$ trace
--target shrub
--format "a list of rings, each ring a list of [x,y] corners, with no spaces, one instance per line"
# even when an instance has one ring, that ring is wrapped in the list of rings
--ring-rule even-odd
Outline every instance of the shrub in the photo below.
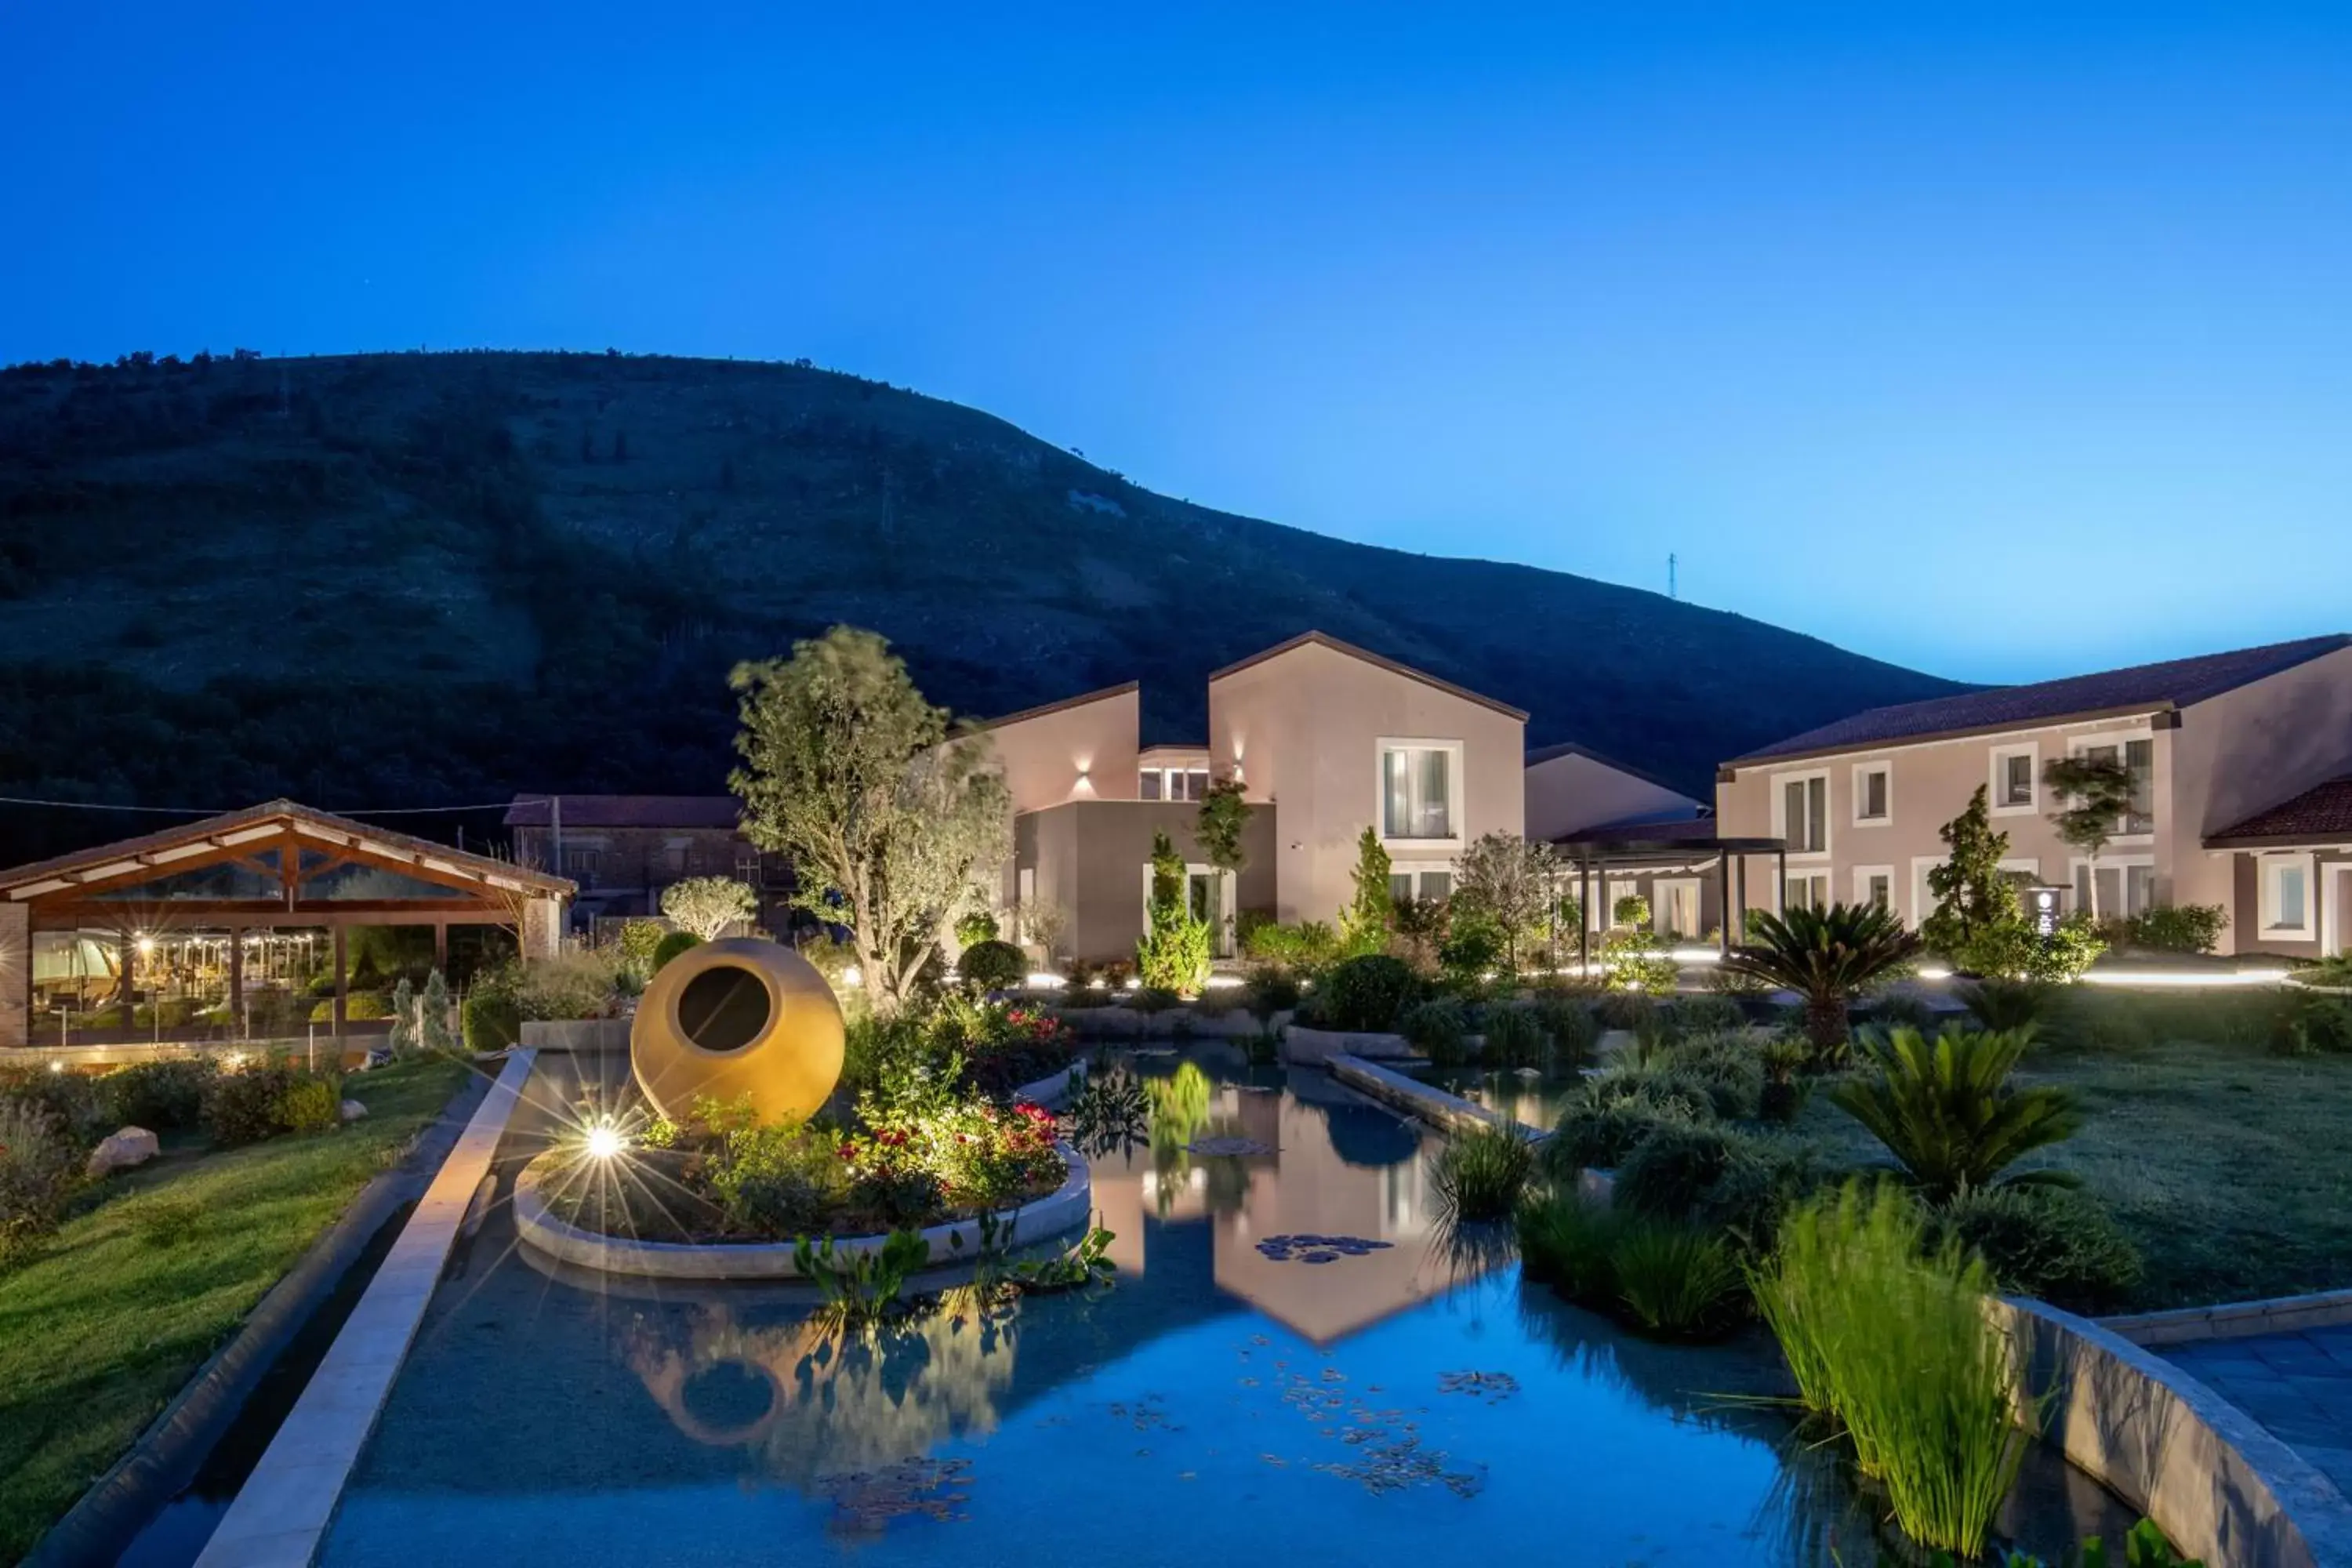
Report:
[[[1306,921],[1296,924],[1261,923],[1254,926],[1244,934],[1244,954],[1254,961],[1297,971],[1318,971],[1337,960],[1340,939],[1331,925],[1318,921]]]
[[[1599,959],[1604,967],[1606,983],[1612,989],[1642,994],[1671,994],[1679,978],[1679,966],[1671,956],[1671,944],[1664,938],[1647,930],[1616,930],[1604,936]]]
[[[298,1129],[307,1131],[337,1124],[340,1111],[340,1079],[310,1075],[288,1063],[270,1062],[217,1074],[208,1087],[204,1108],[204,1124],[214,1143],[226,1148],[258,1142]],[[323,1104],[325,1121],[318,1121]]]
[[[485,988],[470,992],[460,1007],[460,1018],[465,1046],[470,1052],[488,1053],[504,1049],[518,1044],[522,1016],[512,995],[502,991]]]
[[[1740,1121],[1758,1115],[1765,1080],[1760,1037],[1744,1027],[1731,1030],[1689,1037],[1662,1048],[1654,1057],[1653,1067],[1663,1075],[1681,1077],[1706,1086],[1716,1116]]]
[[[789,1121],[762,1125],[722,1116],[710,1119],[719,1141],[705,1166],[705,1179],[714,1200],[733,1227],[762,1237],[786,1238],[823,1228],[847,1189],[849,1177],[832,1140],[803,1121]]]
[[[874,1215],[894,1226],[919,1226],[937,1218],[944,1209],[944,1190],[940,1180],[929,1171],[915,1166],[887,1165],[861,1170],[850,1182],[847,1201],[854,1209]]]
[[[114,1129],[107,1124],[108,1112],[101,1101],[97,1079],[77,1073],[41,1069],[0,1068],[0,1102],[14,1102],[30,1107],[53,1120],[58,1133],[77,1146],[86,1146]]]
[[[276,1118],[287,1131],[299,1135],[332,1131],[341,1124],[341,1094],[338,1081],[305,1076],[288,1085],[276,1106]]]
[[[1917,996],[1902,993],[1894,993],[1878,996],[1868,1008],[1871,1026],[1883,1029],[1902,1026],[1925,1032],[1933,1030],[1937,1021],[1934,1010]]]
[[[1486,977],[1504,964],[1507,950],[1507,936],[1501,925],[1482,910],[1465,910],[1455,915],[1444,938],[1437,944],[1437,961],[1449,984],[1466,990],[1475,990],[1484,984]]]
[[[1413,1001],[1420,987],[1410,968],[1400,960],[1382,954],[1368,954],[1349,959],[1333,966],[1318,984],[1312,998],[1318,1018],[1324,1026],[1341,1031],[1381,1032],[1390,1030]]]
[[[1249,1010],[1260,1019],[1269,1019],[1279,1012],[1297,1009],[1301,994],[1299,984],[1290,973],[1275,964],[1262,963],[1254,967],[1246,977],[1244,994]]]
[[[55,1115],[26,1100],[0,1098],[0,1267],[16,1260],[35,1238],[52,1229],[82,1176],[79,1148]]]
[[[1799,1036],[1777,1035],[1767,1039],[1759,1049],[1759,1056],[1764,1077],[1758,1097],[1758,1115],[1760,1120],[1784,1123],[1794,1121],[1804,1102],[1804,1090],[1796,1075],[1811,1061],[1811,1044]]]
[[[1485,1009],[1483,1060],[1487,1066],[1499,1068],[1513,1068],[1540,1065],[1547,1053],[1549,1039],[1531,1011],[1513,1005],[1495,1005]]]
[[[2297,996],[2279,1011],[2273,1038],[2273,1047],[2287,1055],[2352,1054],[2352,1008],[2336,997],[2318,995]]]
[[[1955,992],[1972,1020],[1980,1029],[2002,1033],[2037,1029],[2050,1014],[2055,988],[2045,982],[1990,977],[1961,984]]]
[[[1488,1124],[1454,1133],[1432,1163],[1432,1182],[1442,1213],[1456,1222],[1475,1223],[1507,1218],[1513,1212],[1537,1166],[1536,1149],[1514,1124]]]
[[[1897,1189],[1850,1184],[1839,1194],[1816,1200],[1787,1216],[1773,1261],[1751,1279],[1757,1304],[1782,1347],[1806,1405],[1843,1421],[1863,1473],[1883,1483],[1899,1526],[1920,1546],[1975,1558],[2012,1484],[2027,1437],[2015,1422],[2016,1375],[2007,1338],[1984,1311],[1989,1281],[1983,1263],[1947,1247],[1923,1258],[1917,1206]]]
[[[193,1058],[138,1063],[101,1076],[97,1084],[107,1123],[114,1128],[135,1126],[160,1132],[193,1129],[201,1122],[204,1095],[217,1069],[209,1058]]]
[[[2005,1289],[2044,1299],[2073,1310],[2096,1312],[2113,1310],[2142,1276],[2142,1259],[2137,1247],[2096,1199],[2077,1191],[2010,1186],[1961,1192],[1932,1215],[1927,1235],[1935,1247],[1951,1245],[1981,1257],[1996,1282]]]
[[[1555,1068],[1572,1069],[1588,1065],[1593,1058],[1600,1027],[1592,1008],[1585,1003],[1559,996],[1540,996],[1533,1005],[1534,1019],[1551,1039]]]
[[[1656,1030],[1659,1026],[1660,1005],[1650,996],[1634,992],[1612,991],[1602,995],[1594,1005],[1601,1028],[1629,1031],[1638,1035]]]
[[[1399,1022],[1398,1030],[1414,1047],[1427,1056],[1433,1065],[1443,1068],[1458,1067],[1468,1059],[1468,1013],[1463,1003],[1453,997],[1439,997],[1418,1004],[1407,1011]]]
[[[958,962],[959,972],[965,984],[982,992],[1013,989],[1022,984],[1027,973],[1027,961],[1021,951],[1011,944],[991,938],[979,941],[965,948]]]
[[[651,956],[651,969],[656,973],[673,960],[693,947],[702,943],[702,939],[689,931],[675,931],[664,934],[655,945]]]
[[[1617,1168],[1612,1201],[1631,1213],[1679,1221],[1688,1219],[1741,1155],[1749,1150],[1749,1139],[1717,1125],[1684,1123],[1655,1126],[1628,1152]]]
[[[953,928],[955,938],[960,947],[966,949],[986,942],[998,941],[1000,934],[1000,926],[993,914],[986,910],[972,910],[958,919]]]
[[[1613,1298],[1616,1291],[1610,1254],[1620,1225],[1619,1216],[1608,1208],[1588,1201],[1571,1190],[1560,1190],[1526,1198],[1515,1214],[1515,1230],[1527,1277],[1549,1284],[1570,1299],[1597,1302]]]
[[[1670,1338],[1701,1338],[1724,1332],[1737,1322],[1742,1300],[1742,1272],[1738,1259],[1721,1239],[1695,1226],[1654,1219],[1636,1219],[1620,1225],[1610,1247],[1609,1262],[1619,1297],[1633,1323],[1646,1332]]]
[[[1129,995],[1128,1005],[1135,1011],[1148,1015],[1168,1011],[1181,1005],[1182,998],[1175,990],[1145,983]]]
[[[1717,1035],[1746,1028],[1747,1017],[1739,1004],[1727,995],[1700,994],[1670,997],[1658,1005],[1664,1035],[1671,1041],[1696,1035]]]
[[[2073,1136],[2084,1119],[2076,1096],[2055,1086],[2012,1089],[2006,1081],[2028,1041],[2028,1036],[1953,1030],[1929,1040],[1915,1030],[1896,1029],[1888,1035],[1865,1037],[1864,1047],[1874,1072],[1832,1088],[1829,1098],[1878,1138],[1931,1201],[1943,1202],[1963,1188],[1983,1188],[2022,1155]],[[2050,1183],[2072,1180],[2060,1173],[2038,1170],[2011,1180]]]
[[[1655,1065],[1647,1067],[1615,1068],[1588,1079],[1587,1093],[1596,1100],[1604,1101],[1634,1100],[1675,1120],[1709,1122],[1717,1118],[1717,1086],[1702,1077],[1676,1068]]]
[[[1553,1137],[1543,1148],[1544,1163],[1556,1178],[1570,1178],[1579,1168],[1615,1169],[1636,1146],[1662,1126],[1688,1125],[1697,1119],[1685,1103],[1663,1104],[1635,1094],[1620,1096],[1601,1089],[1599,1084],[1590,1085],[1559,1114]],[[1708,1115],[1704,1096],[1697,1099],[1701,1115]]]
[[[2228,923],[2228,912],[2222,905],[2155,906],[2140,915],[2119,922],[2119,942],[2136,947],[2189,953],[2210,953],[2215,950]]]

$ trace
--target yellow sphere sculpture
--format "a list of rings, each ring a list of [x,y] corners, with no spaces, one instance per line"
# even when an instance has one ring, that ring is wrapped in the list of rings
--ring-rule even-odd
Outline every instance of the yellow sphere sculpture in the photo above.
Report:
[[[675,957],[654,975],[640,1002],[631,1030],[631,1063],[639,1086],[656,1110],[671,1120],[684,1120],[698,1097],[731,1103],[748,1097],[762,1122],[806,1117],[823,1106],[837,1080],[844,1060],[845,1029],[839,1005],[821,973],[796,952],[772,942],[740,937],[703,943]]]

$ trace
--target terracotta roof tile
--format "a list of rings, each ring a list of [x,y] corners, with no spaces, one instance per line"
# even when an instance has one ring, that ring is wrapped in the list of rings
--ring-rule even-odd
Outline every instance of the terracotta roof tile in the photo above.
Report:
[[[2352,838],[2352,774],[2322,783],[2285,801],[2257,813],[2205,840],[2210,847],[2236,842],[2307,842]]]

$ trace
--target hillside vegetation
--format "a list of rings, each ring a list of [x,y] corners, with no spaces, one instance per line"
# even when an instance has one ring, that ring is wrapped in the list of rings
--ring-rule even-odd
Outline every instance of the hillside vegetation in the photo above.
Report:
[[[1206,671],[1314,626],[1530,710],[1530,744],[1573,738],[1704,791],[1717,759],[1863,707],[1952,690],[1948,684],[1744,618],[1561,574],[1358,546],[1160,497],[982,413],[847,375],[796,365],[583,354],[447,353],[17,368],[0,374],[0,793],[229,805],[283,793],[322,805],[479,800],[519,789],[718,791],[730,756],[730,665],[841,620],[877,627],[901,647],[927,693],[982,716],[1139,677],[1155,737],[1202,734]]]

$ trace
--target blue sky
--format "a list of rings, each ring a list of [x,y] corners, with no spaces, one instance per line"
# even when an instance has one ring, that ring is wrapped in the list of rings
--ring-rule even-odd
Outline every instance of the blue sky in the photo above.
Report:
[[[1512,560],[1659,589],[1676,552],[1684,595],[1960,679],[2013,680],[2352,626],[2352,7],[1882,5],[1340,6],[599,5],[0,4],[0,158],[10,193],[0,267],[0,360],[249,345],[273,353],[418,346],[560,346],[814,360],[980,406],[1173,495],[1373,543]]]

